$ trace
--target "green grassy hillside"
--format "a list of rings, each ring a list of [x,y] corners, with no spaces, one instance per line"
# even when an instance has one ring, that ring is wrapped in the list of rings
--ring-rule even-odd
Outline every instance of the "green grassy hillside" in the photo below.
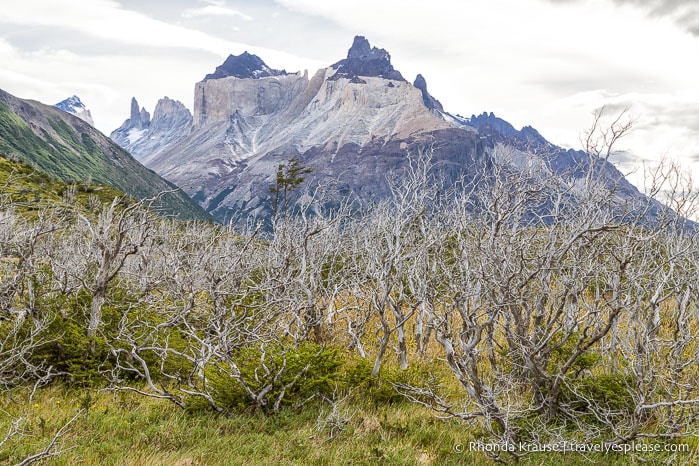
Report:
[[[182,219],[195,220],[212,220],[209,215],[179,189],[139,163],[125,151],[101,133],[80,119],[58,109],[38,102],[19,99],[0,90],[0,155],[26,163],[43,172],[67,182],[92,182],[110,186],[138,199],[151,198],[163,192],[169,192],[161,201],[159,209],[163,214],[174,215]]]
[[[21,162],[13,161],[0,157],[0,207],[5,200],[11,203],[16,211],[25,212],[32,212],[48,206],[66,202],[79,206],[88,211],[93,207],[111,203],[114,198],[123,195],[123,193],[111,187],[97,184],[80,182],[70,183],[52,177]]]

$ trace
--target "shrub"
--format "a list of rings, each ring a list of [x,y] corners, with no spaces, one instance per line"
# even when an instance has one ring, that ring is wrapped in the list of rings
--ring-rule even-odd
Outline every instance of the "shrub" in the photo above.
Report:
[[[353,359],[345,365],[343,377],[343,386],[348,389],[353,389],[359,392],[376,406],[400,403],[408,400],[394,387],[398,385],[424,388],[429,384],[439,383],[439,369],[435,363],[416,362],[407,369],[403,370],[396,366],[384,365],[378,375],[372,376],[373,363],[366,359]]]
[[[227,373],[211,368],[208,372],[210,385],[213,389],[215,402],[226,409],[233,411],[242,410],[247,408],[260,409],[267,413],[271,412],[276,401],[281,399],[280,405],[294,405],[302,403],[316,395],[330,396],[340,381],[339,368],[344,364],[339,347],[324,347],[315,343],[305,342],[296,347],[277,343],[264,348],[264,353],[257,347],[247,347],[239,350],[233,359],[240,370],[242,382],[232,378]],[[266,388],[270,389],[258,400],[254,400],[244,389],[243,383],[255,393],[260,395]]]
[[[571,403],[576,411],[586,413],[602,410],[609,413],[613,416],[621,416],[632,413],[635,407],[635,403],[629,387],[632,380],[631,376],[620,374],[601,374],[582,378],[576,381],[572,388],[568,387],[563,394],[563,401]]]

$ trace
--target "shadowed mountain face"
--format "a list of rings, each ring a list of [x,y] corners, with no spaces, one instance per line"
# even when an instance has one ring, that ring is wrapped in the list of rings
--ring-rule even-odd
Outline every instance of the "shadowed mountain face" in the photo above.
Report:
[[[89,181],[111,186],[137,199],[150,198],[167,191],[173,191],[163,197],[159,209],[164,213],[186,219],[210,220],[209,216],[176,187],[139,163],[123,149],[83,120],[56,107],[29,100],[20,99],[0,90],[0,155],[19,160],[63,181]]]
[[[342,197],[353,199],[360,205],[384,199],[390,194],[386,175],[400,176],[408,167],[410,154],[428,151],[433,152],[432,163],[447,184],[473,179],[489,169],[496,147],[507,146],[514,154],[512,170],[522,170],[529,152],[547,152],[547,158],[536,163],[555,176],[575,177],[591,166],[589,157],[582,152],[566,151],[551,145],[532,128],[526,127],[520,131],[490,113],[467,119],[447,113],[440,102],[428,93],[426,79],[419,74],[413,86],[392,66],[388,52],[370,45],[366,38],[357,36],[344,59],[310,76],[306,73],[288,73],[271,69],[258,57],[246,53],[230,57],[217,70],[195,85],[194,110],[191,122],[166,123],[123,145],[146,165],[182,188],[219,221],[244,220],[250,216],[267,217],[271,214],[269,187],[274,184],[278,166],[295,157],[314,171],[307,176],[308,184],[330,186]],[[603,164],[604,178],[611,184],[619,183],[625,196],[641,196],[612,165]]]

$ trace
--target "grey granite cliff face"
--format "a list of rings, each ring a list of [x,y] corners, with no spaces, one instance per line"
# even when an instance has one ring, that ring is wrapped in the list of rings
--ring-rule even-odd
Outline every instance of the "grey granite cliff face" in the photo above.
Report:
[[[269,115],[288,107],[291,101],[304,91],[308,84],[308,78],[306,74],[295,73],[289,74],[252,78],[237,78],[233,76],[216,79],[205,79],[195,85],[194,106],[194,123],[198,126],[223,122],[227,121],[236,114],[248,117]]]

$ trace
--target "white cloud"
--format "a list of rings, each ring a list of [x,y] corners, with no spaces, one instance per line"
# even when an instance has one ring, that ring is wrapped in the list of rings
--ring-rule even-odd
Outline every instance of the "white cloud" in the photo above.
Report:
[[[136,12],[123,9],[118,3],[108,0],[92,0],[88,2],[79,2],[68,0],[33,0],[29,1],[16,2],[10,7],[4,7],[0,13],[0,21],[15,24],[30,26],[53,26],[78,31],[87,35],[124,43],[156,46],[197,48],[221,54],[230,46],[227,42],[207,35],[203,33],[158,21]]]
[[[208,17],[206,16],[221,17],[219,16],[238,17],[247,21],[253,21],[252,17],[241,12],[221,5],[209,5],[199,8],[192,8],[186,9],[182,12],[181,16],[185,18]]]
[[[151,112],[158,98],[166,95],[183,102],[190,108],[193,92],[193,83],[202,78],[199,68],[206,66],[207,56],[202,57],[202,61],[190,69],[184,68],[178,58],[166,55],[155,61],[147,55],[129,54],[109,56],[85,57],[66,50],[41,50],[33,52],[22,52],[10,45],[7,41],[0,39],[0,61],[8,65],[0,68],[0,87],[18,97],[38,100],[47,104],[54,104],[76,93],[90,110],[98,128],[107,134],[118,126],[128,117],[129,103],[132,96],[136,96],[140,104],[146,106]],[[175,75],[181,76],[183,80],[171,80],[166,78]],[[148,70],[144,76],[140,70]]]
[[[51,26],[79,32],[86,35],[118,43],[148,47],[198,49],[224,57],[231,53],[241,53],[246,50],[265,56],[272,66],[292,68],[295,63],[306,65],[316,63],[300,56],[219,38],[203,32],[153,19],[136,11],[123,9],[117,2],[109,0],[90,0],[90,2],[79,2],[72,0],[26,0],[19,2],[15,2],[0,9],[0,23],[6,23],[27,26]]]

